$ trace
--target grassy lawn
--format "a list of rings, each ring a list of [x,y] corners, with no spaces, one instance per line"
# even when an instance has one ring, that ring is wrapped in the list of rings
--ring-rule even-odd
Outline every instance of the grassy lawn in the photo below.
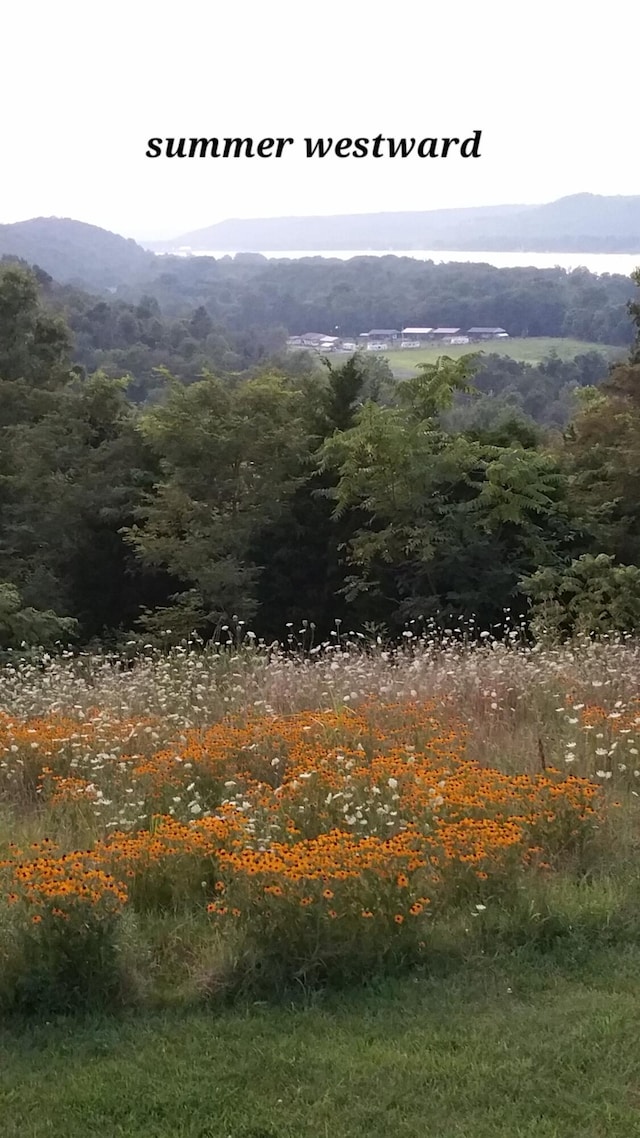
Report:
[[[490,341],[476,345],[431,345],[420,349],[391,351],[380,353],[389,363],[395,375],[400,378],[410,375],[418,364],[434,362],[441,354],[456,358],[475,350],[507,356],[517,360],[536,364],[555,351],[563,359],[569,360],[580,354],[591,351],[598,351],[612,360],[625,354],[624,349],[597,343],[586,342],[572,339],[541,337]]]
[[[453,975],[389,983],[375,991],[328,996],[302,1007],[255,1005],[218,1013],[174,1011],[115,1019],[63,1020],[0,1029],[0,1109],[2,1138],[328,1138],[578,1138],[629,1138],[640,1133],[640,1051],[636,1037],[640,1013],[639,948],[602,951],[578,964],[555,958],[511,957],[499,964],[482,959]]]

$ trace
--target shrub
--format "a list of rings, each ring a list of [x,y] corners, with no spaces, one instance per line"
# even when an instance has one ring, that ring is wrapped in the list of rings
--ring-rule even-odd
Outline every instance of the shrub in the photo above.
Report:
[[[610,634],[615,632],[632,634],[640,628],[640,568],[632,565],[615,565],[613,557],[604,554],[585,555],[563,568],[541,568],[534,575],[521,579],[521,588],[532,600],[530,628],[536,639],[556,641],[576,635]]]

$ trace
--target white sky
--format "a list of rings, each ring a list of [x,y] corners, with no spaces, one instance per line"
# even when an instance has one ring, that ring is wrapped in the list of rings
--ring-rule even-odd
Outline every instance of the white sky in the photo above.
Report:
[[[138,238],[173,236],[228,218],[424,209],[452,206],[549,201],[569,193],[635,194],[640,192],[637,144],[637,59],[640,6],[633,0],[610,0],[604,5],[577,0],[458,0],[451,4],[406,0],[380,5],[367,0],[327,0],[313,5],[294,0],[126,0],[5,0],[2,12],[0,222],[10,222],[43,215],[72,217]],[[280,159],[146,159],[148,137],[323,136],[465,136],[482,129],[481,159],[306,159],[298,150]]]

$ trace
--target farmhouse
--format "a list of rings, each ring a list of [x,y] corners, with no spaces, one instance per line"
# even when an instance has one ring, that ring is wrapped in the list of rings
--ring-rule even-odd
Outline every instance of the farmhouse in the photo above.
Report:
[[[434,330],[433,328],[419,327],[407,327],[402,330],[401,348],[405,349],[410,348],[418,348],[424,343],[429,341]]]
[[[389,348],[395,346],[401,337],[401,332],[396,329],[373,329],[366,333],[361,333],[358,339],[361,345],[367,348],[367,350],[378,351],[389,350]]]
[[[447,342],[451,342],[451,338],[458,336],[461,332],[461,328],[453,328],[439,327],[432,330],[431,338],[436,341]]]
[[[288,337],[287,342],[287,346],[291,348],[311,348],[325,352],[335,350],[339,345],[339,338],[335,336],[330,336],[324,333],[308,332],[303,334]]]
[[[508,334],[502,327],[473,327],[467,330],[467,335],[470,340],[489,340],[499,338],[508,338]]]
[[[303,334],[301,338],[304,345],[307,346],[318,347],[329,343],[334,344],[338,342],[338,337],[333,336],[323,333],[308,332]]]

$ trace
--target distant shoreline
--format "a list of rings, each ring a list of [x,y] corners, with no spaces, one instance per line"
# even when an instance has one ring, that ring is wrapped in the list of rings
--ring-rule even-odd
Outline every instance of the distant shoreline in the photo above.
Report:
[[[564,252],[427,250],[377,250],[367,249],[345,250],[203,250],[184,247],[178,250],[157,254],[161,256],[210,257],[219,260],[225,257],[263,257],[269,260],[299,260],[305,258],[315,258],[345,260],[368,257],[382,257],[407,258],[438,263],[468,263],[489,264],[497,268],[518,267],[551,268],[559,267],[569,271],[584,267],[594,273],[620,274],[628,277],[635,269],[640,267],[640,253]]]

